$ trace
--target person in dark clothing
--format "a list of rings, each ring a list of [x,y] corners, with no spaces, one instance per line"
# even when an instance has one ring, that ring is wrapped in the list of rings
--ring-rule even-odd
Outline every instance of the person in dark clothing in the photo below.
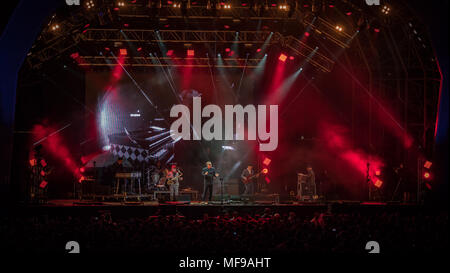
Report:
[[[202,197],[203,201],[206,201],[207,192],[208,194],[208,200],[211,201],[212,197],[213,185],[213,181],[214,177],[218,177],[219,175],[216,171],[214,167],[212,167],[212,164],[209,160],[207,163],[206,161],[206,165],[207,166],[202,169],[202,174],[204,177],[204,186],[203,195]]]

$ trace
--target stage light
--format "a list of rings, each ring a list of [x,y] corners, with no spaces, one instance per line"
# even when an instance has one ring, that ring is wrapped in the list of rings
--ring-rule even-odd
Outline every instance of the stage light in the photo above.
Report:
[[[289,60],[294,60],[296,58],[293,56],[291,56],[290,55]]]
[[[289,7],[285,4],[283,4],[279,6],[279,9],[282,10],[286,11],[288,8]]]
[[[287,58],[287,55],[286,55],[282,53],[279,57],[279,59],[278,57],[279,61],[285,62]]]
[[[427,160],[424,164],[424,168],[430,169],[432,165],[432,162],[428,161]]]
[[[29,162],[31,167],[32,167],[36,166],[37,162],[37,160],[35,159],[30,159],[30,161]]]
[[[431,177],[431,176],[430,172],[425,172],[423,175],[424,178],[426,179],[430,179]]]
[[[42,167],[46,167],[47,165],[46,161],[43,159],[40,161],[40,163]]]
[[[125,2],[123,1],[118,1],[117,6],[122,7],[126,6],[125,5]]]
[[[175,50],[169,50],[166,52],[166,56],[170,56],[169,57],[173,55],[174,51]]]
[[[175,3],[171,6],[173,6],[173,8],[180,8],[181,7],[181,3]]]
[[[79,170],[82,174],[83,173],[85,172],[85,168],[84,167],[80,167]]]
[[[229,48],[227,48],[226,47],[225,52],[230,52],[232,50]]]
[[[94,5],[94,1],[90,0],[86,2],[85,2],[87,10],[88,9],[94,8],[95,4]]]
[[[382,181],[379,179],[378,179],[374,182],[374,186],[378,188],[381,188],[382,184],[383,186],[383,181]]]
[[[45,176],[46,174],[44,170],[43,169],[40,173],[41,176]]]
[[[346,13],[347,16],[351,16],[352,15],[352,11],[351,13],[350,11]]]
[[[78,181],[80,183],[82,183],[85,179],[84,175],[83,177],[82,175]]]
[[[382,10],[381,10],[383,14],[388,15],[389,14],[391,9],[386,5],[384,6],[383,6]]]
[[[110,145],[106,145],[102,147],[102,150],[105,151],[110,151],[111,150],[111,146]]]
[[[309,32],[305,32],[304,36],[305,34],[305,37],[309,37],[310,35],[310,33]]]
[[[266,166],[269,166],[271,162],[271,159],[267,157],[265,157],[262,163]]]
[[[51,31],[55,31],[59,30],[60,26],[58,24],[54,24],[56,25],[53,25],[51,29],[53,30]]]
[[[262,171],[263,174],[268,174],[269,171],[268,168],[264,168]]]
[[[195,55],[195,51],[192,49],[188,49],[187,52],[187,56],[190,57],[194,57]]]
[[[375,173],[376,176],[380,176],[381,175],[381,171],[380,170],[376,170]]]
[[[340,32],[344,31],[343,30],[343,27],[338,25],[337,25],[335,29]]]
[[[48,181],[47,183],[44,179],[40,184],[40,186],[39,187],[43,189],[48,185]]]
[[[127,49],[122,49],[124,48],[120,49],[120,55],[125,56],[127,55]]]
[[[136,50],[139,52],[142,51],[142,47],[140,47]]]

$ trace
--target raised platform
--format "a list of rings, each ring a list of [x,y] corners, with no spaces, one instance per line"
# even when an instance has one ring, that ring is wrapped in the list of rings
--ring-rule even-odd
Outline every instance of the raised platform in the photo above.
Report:
[[[281,214],[293,212],[299,215],[307,216],[322,212],[345,213],[358,213],[365,214],[389,212],[398,212],[404,214],[415,214],[424,208],[414,204],[388,203],[362,202],[341,200],[326,202],[298,202],[279,204],[274,204],[270,202],[256,202],[252,203],[236,202],[221,204],[220,201],[205,203],[196,201],[188,202],[174,202],[158,203],[157,201],[133,202],[110,202],[67,200],[51,200],[46,204],[36,205],[26,204],[18,205],[8,209],[6,213],[17,216],[24,215],[50,215],[73,216],[80,216],[84,217],[97,216],[103,213],[108,212],[119,218],[124,217],[140,217],[154,215],[171,215],[178,214],[190,217],[198,218],[202,217],[205,213],[211,216],[221,215],[225,212],[231,213],[237,211],[240,215],[245,214],[262,214],[265,208],[270,208],[272,212],[277,212]]]

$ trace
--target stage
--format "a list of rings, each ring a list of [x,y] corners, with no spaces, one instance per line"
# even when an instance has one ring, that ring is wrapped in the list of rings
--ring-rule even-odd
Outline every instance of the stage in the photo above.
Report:
[[[236,212],[240,215],[263,215],[266,208],[270,209],[271,213],[277,213],[284,215],[294,212],[297,216],[312,217],[316,214],[323,213],[342,213],[349,214],[358,213],[363,215],[380,214],[385,213],[416,214],[424,208],[420,205],[395,202],[364,202],[344,200],[339,200],[323,202],[289,202],[276,204],[271,202],[256,201],[252,203],[250,202],[226,202],[214,201],[207,203],[198,201],[186,202],[170,202],[144,201],[116,202],[84,201],[68,199],[50,200],[45,204],[34,205],[28,204],[22,204],[8,210],[11,215],[36,216],[40,215],[93,217],[108,213],[118,218],[156,216],[165,216],[178,215],[187,217],[190,219],[203,218],[206,213],[210,218],[228,213],[230,215]]]

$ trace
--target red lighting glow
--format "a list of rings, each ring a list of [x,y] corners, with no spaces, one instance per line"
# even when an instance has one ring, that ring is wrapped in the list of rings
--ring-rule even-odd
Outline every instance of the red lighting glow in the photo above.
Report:
[[[382,184],[383,186],[383,181],[382,181],[378,179],[374,182],[374,186],[378,188],[381,188]]]
[[[429,172],[425,172],[423,176],[424,176],[425,179],[427,179],[431,178],[431,174]]]
[[[262,163],[266,166],[269,166],[271,162],[271,159],[270,159],[266,157],[263,161]]]
[[[120,55],[125,56],[127,55],[127,49],[122,49],[124,48],[120,49]]]
[[[166,52],[166,56],[170,56],[169,57],[173,55],[174,51],[175,50],[169,50]]]
[[[262,171],[263,174],[268,174],[269,170],[266,168],[265,167]]]
[[[285,62],[287,59],[287,55],[286,55],[282,53],[279,57],[279,59],[278,57],[279,61]]]
[[[43,181],[40,183],[40,188],[44,189],[46,187],[48,183],[49,182]]]
[[[195,55],[195,51],[191,49],[188,49],[187,52],[187,56],[190,57],[194,57]]]

